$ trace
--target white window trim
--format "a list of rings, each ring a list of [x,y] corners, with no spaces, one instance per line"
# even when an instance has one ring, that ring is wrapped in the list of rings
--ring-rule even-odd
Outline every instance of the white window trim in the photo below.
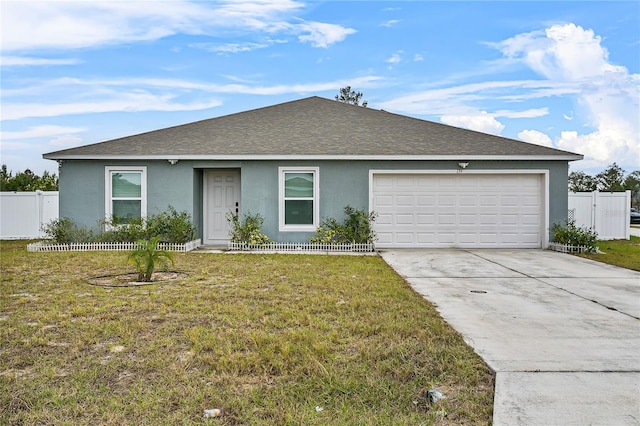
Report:
[[[105,166],[105,220],[111,221],[112,217],[112,173],[117,172],[137,172],[141,173],[141,214],[142,218],[146,218],[147,214],[147,166]]]
[[[319,167],[279,167],[279,177],[278,181],[279,187],[279,231],[284,232],[315,232],[315,231],[319,225],[319,212],[320,208],[319,203]],[[285,173],[313,173],[314,177],[313,185],[314,183],[313,210],[313,224],[309,225],[285,225],[285,208],[284,185],[284,179]]]

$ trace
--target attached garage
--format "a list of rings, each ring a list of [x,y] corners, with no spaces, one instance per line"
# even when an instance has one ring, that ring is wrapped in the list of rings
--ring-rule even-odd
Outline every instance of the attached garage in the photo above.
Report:
[[[542,171],[519,171],[434,172],[402,172],[372,171],[370,178],[370,209],[378,213],[375,228],[378,237],[377,246],[381,248],[424,247],[443,248],[451,247],[466,248],[540,248],[546,245],[547,214],[546,201],[547,174]]]

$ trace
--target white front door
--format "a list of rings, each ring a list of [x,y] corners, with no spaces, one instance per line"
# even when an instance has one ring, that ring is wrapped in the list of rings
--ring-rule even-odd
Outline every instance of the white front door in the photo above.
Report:
[[[230,227],[226,217],[229,210],[235,214],[240,212],[240,170],[206,170],[204,173],[204,183],[203,187],[204,195],[203,206],[204,204],[203,221],[204,233],[203,244],[226,244],[229,240],[229,233]]]

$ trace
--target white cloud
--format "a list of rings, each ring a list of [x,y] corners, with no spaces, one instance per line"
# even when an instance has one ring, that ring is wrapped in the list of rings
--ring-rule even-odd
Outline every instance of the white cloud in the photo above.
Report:
[[[199,43],[190,45],[190,47],[194,47],[202,49],[209,52],[228,53],[237,53],[253,51],[254,50],[268,47],[271,44],[263,43],[245,42],[247,43],[226,43],[222,44],[212,43]]]
[[[545,108],[536,108],[520,111],[503,110],[499,110],[491,114],[496,117],[515,118],[535,118],[545,116],[549,114],[548,108],[544,107]]]
[[[391,20],[389,20],[384,22],[379,26],[387,27],[391,27],[396,24],[399,23],[399,20],[393,19]]]
[[[401,62],[401,55],[403,52],[404,51],[399,51],[397,52],[392,54],[389,58],[384,61],[391,64],[396,64],[400,62]]]
[[[67,2],[53,1],[45,2],[15,1],[3,3],[3,12],[0,18],[3,51],[23,51],[49,49],[62,49],[66,50],[117,44],[130,42],[154,40],[176,34],[205,35],[218,35],[232,30],[237,32],[270,34],[279,33],[298,35],[301,42],[309,42],[316,47],[326,47],[343,39],[356,31],[336,24],[316,22],[300,22],[295,15],[305,7],[303,3],[291,0],[269,1],[234,1],[208,2],[175,0],[154,2],[142,1],[129,2],[119,1],[81,1]]]
[[[58,149],[63,149],[77,146],[81,145],[84,141],[81,137],[74,135],[63,135],[54,138],[49,141],[49,145],[54,146]]]
[[[184,103],[174,102],[171,95],[158,95],[147,93],[126,92],[118,94],[109,98],[84,102],[73,102],[50,104],[39,103],[7,104],[3,105],[3,120],[12,120],[30,117],[51,117],[65,115],[112,112],[171,111],[185,111],[209,109],[221,105],[220,101],[214,100]]]
[[[32,117],[51,117],[71,114],[94,113],[126,111],[185,111],[207,109],[220,106],[222,101],[212,98],[211,93],[274,95],[293,93],[316,93],[350,85],[364,88],[371,87],[382,78],[375,76],[364,76],[359,78],[310,83],[266,86],[245,83],[215,84],[195,81],[174,79],[142,78],[99,80],[88,80],[64,78],[41,82],[41,86],[31,86],[23,90],[15,89],[9,93],[4,92],[2,120],[14,120]],[[10,102],[11,97],[35,96],[39,102]],[[41,93],[48,93],[52,100],[48,103],[41,101]],[[60,102],[58,94],[66,94],[65,102]]]
[[[356,30],[333,24],[316,22],[309,22],[294,26],[302,32],[305,32],[309,34],[300,35],[298,38],[301,42],[309,42],[314,47],[326,47],[337,42],[343,41],[347,36],[356,32]]]
[[[579,88],[577,92],[577,102],[585,109],[586,115],[581,121],[595,129],[592,133],[580,134],[574,129],[562,131],[558,147],[583,154],[595,165],[604,166],[614,161],[636,167],[640,162],[640,108],[638,101],[640,97],[640,75],[631,73],[624,67],[610,63],[608,50],[601,45],[602,39],[592,31],[571,23],[563,25],[555,25],[545,30],[522,34],[508,39],[497,45],[508,58],[520,61],[550,80],[561,82]],[[569,116],[563,115],[566,120],[578,121],[576,115]]]
[[[428,90],[410,94],[386,101],[380,104],[382,108],[392,111],[401,111],[407,113],[430,115],[471,115],[478,114],[481,109],[472,105],[505,100],[511,103],[530,98],[544,98],[555,94],[566,93],[568,89],[563,85],[556,85],[548,81],[528,80],[519,80],[515,81],[490,81]],[[527,113],[516,111],[500,110],[498,115],[511,118],[519,114],[528,117],[545,115],[548,111],[545,107],[536,109],[529,109]]]
[[[63,65],[74,65],[80,63],[81,61],[77,59],[58,59],[38,58],[32,57],[10,56],[2,56],[0,59],[0,66],[40,66]]]
[[[549,147],[554,147],[551,138],[547,135],[539,131],[535,130],[524,130],[518,133],[518,138],[523,141],[534,144]]]
[[[521,60],[534,70],[550,79],[575,81],[591,77],[599,77],[606,73],[615,72],[627,73],[625,67],[615,66],[608,62],[608,50],[601,45],[601,37],[595,35],[592,30],[586,30],[570,22],[564,25],[555,25],[543,31],[536,31],[515,36],[495,45],[509,58]]]
[[[443,122],[498,134],[502,125],[496,118],[534,118],[550,115],[550,107],[527,108],[519,111],[512,106],[535,100],[542,102],[551,97],[566,99],[580,107],[568,115],[552,110],[569,127],[560,128],[554,138],[558,148],[583,154],[592,166],[603,167],[613,162],[635,168],[640,164],[640,75],[631,73],[625,67],[614,64],[609,60],[609,53],[602,43],[602,38],[592,31],[570,23],[565,25],[554,25],[542,30],[517,35],[499,43],[488,44],[499,49],[505,57],[498,61],[504,72],[505,65],[522,64],[541,75],[541,80],[498,80],[452,86],[450,81],[432,84],[432,89],[408,94],[380,103],[381,107],[389,110],[424,115],[440,115]],[[519,134],[532,139],[532,130],[525,130]],[[545,138],[539,137],[537,142],[550,143]],[[490,64],[489,68],[497,72],[498,68]]]
[[[419,54],[415,54],[413,58],[413,61],[416,62],[420,62],[424,60],[424,59],[423,55]]]
[[[3,139],[3,145],[5,140],[27,139],[56,136],[76,133],[80,133],[86,131],[86,128],[51,125],[42,125],[38,126],[35,126],[23,131],[4,131],[0,132],[0,139]]]
[[[451,116],[445,115],[441,117],[441,121],[446,124],[453,126],[460,127],[489,134],[500,135],[505,126],[492,116],[483,111],[476,115],[461,115]]]

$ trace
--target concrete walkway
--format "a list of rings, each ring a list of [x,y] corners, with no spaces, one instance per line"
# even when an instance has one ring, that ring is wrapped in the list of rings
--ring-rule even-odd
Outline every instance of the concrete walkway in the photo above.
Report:
[[[434,304],[445,320],[455,328],[496,373],[493,425],[640,425],[640,273],[560,253],[540,250],[388,250],[381,253],[386,262],[408,281],[415,290]]]

